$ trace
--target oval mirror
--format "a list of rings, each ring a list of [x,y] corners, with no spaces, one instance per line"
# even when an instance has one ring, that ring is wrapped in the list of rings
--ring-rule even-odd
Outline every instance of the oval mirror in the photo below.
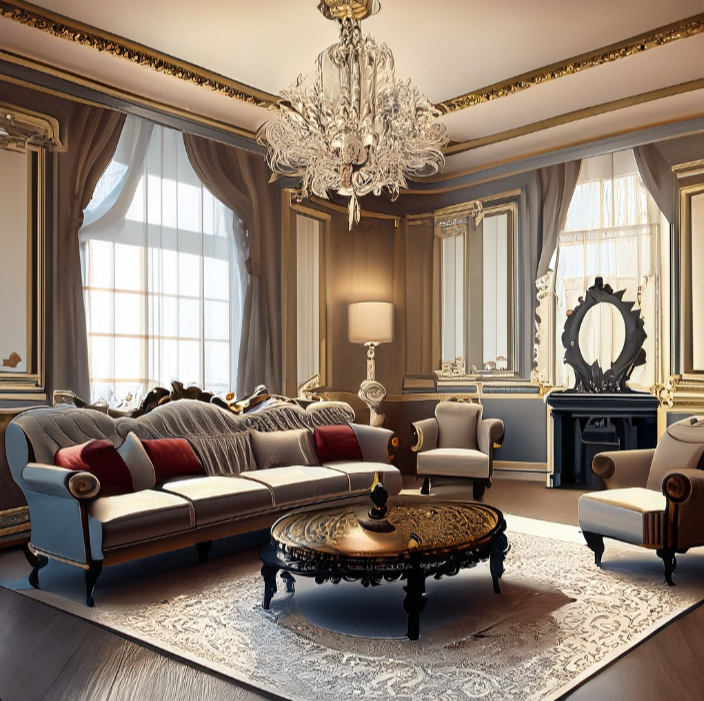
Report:
[[[624,347],[625,341],[625,322],[620,312],[612,303],[600,302],[587,311],[581,324],[579,331],[578,343],[583,357],[587,364],[591,365],[596,361],[601,369],[605,371],[613,366]]]

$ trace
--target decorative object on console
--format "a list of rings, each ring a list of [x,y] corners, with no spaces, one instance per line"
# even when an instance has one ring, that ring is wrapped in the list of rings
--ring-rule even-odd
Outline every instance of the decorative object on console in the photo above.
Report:
[[[360,302],[349,305],[348,329],[349,341],[353,343],[363,343],[367,348],[367,373],[366,380],[361,383],[358,395],[370,409],[370,424],[380,426],[383,422],[384,417],[378,411],[380,405],[386,394],[385,387],[376,381],[375,370],[375,348],[382,343],[391,342],[393,338],[393,304],[389,302]]]
[[[407,185],[406,177],[430,176],[436,173],[444,163],[443,151],[448,141],[445,126],[436,119],[442,114],[408,81],[395,80],[394,58],[386,44],[377,44],[371,36],[362,36],[361,20],[379,11],[381,7],[379,0],[321,0],[318,8],[326,18],[338,22],[340,31],[340,42],[329,47],[318,56],[317,75],[312,87],[300,75],[296,83],[281,92],[277,116],[262,127],[258,134],[258,141],[267,146],[267,162],[275,176],[301,177],[298,201],[313,194],[326,199],[331,191],[349,197],[349,228],[361,218],[358,198],[372,192],[377,196],[385,189],[394,201]]]
[[[614,292],[610,285],[604,283],[602,277],[597,277],[593,286],[588,289],[578,305],[568,316],[561,339],[566,350],[564,362],[572,366],[575,372],[575,386],[573,391],[594,393],[607,392],[627,392],[631,390],[625,385],[634,368],[645,363],[645,354],[643,344],[647,336],[644,330],[644,322],[640,315],[639,309],[633,309],[635,302],[623,302],[624,291]],[[620,314],[625,325],[625,340],[622,349],[610,368],[602,369],[597,359],[589,366],[583,356],[580,347],[580,329],[587,313],[601,303],[613,305]]]

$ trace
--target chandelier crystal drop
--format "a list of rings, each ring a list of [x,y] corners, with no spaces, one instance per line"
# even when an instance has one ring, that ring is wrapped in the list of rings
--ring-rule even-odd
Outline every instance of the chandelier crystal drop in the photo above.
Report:
[[[349,227],[360,219],[359,198],[369,193],[380,194],[385,189],[395,201],[401,188],[407,187],[407,177],[434,175],[444,163],[443,150],[448,141],[445,126],[437,120],[441,113],[408,81],[397,81],[394,74],[394,57],[385,43],[377,44],[371,36],[362,36],[361,19],[380,10],[379,0],[321,0],[319,8],[325,16],[339,23],[340,41],[324,50],[317,58],[317,75],[312,85],[307,84],[303,76],[281,93],[281,98],[276,106],[277,116],[262,126],[256,139],[267,147],[266,161],[273,172],[272,180],[280,176],[301,178],[297,201],[315,195],[327,199],[331,191],[349,197]]]

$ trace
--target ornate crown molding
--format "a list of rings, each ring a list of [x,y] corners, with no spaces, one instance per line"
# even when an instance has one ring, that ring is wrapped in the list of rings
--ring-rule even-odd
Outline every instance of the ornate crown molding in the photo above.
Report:
[[[583,70],[641,53],[647,50],[699,34],[704,32],[704,13],[680,21],[596,50],[537,69],[440,103],[436,106],[442,113],[450,113],[510,95],[564,76],[574,74]]]
[[[12,2],[1,0],[0,5],[0,16],[66,40],[74,42],[111,55],[120,57],[165,74],[206,88],[246,103],[266,108],[275,104],[278,98],[218,74],[123,38],[19,0]]]

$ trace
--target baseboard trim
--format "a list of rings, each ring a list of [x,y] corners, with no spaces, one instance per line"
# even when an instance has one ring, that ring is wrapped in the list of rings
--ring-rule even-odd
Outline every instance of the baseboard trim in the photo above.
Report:
[[[493,474],[495,479],[507,479],[544,482],[548,471],[547,463],[508,461],[494,461],[494,469]]]

